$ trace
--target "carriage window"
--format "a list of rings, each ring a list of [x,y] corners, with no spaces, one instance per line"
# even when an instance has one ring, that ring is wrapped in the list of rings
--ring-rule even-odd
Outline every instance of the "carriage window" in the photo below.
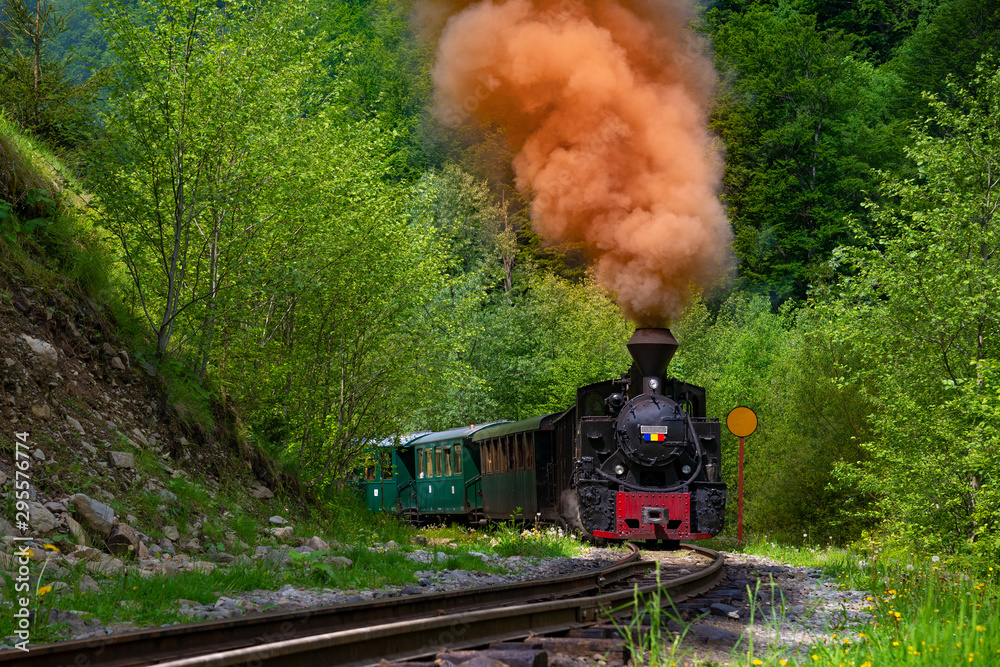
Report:
[[[506,441],[501,441],[499,445],[499,455],[501,468],[501,472],[505,472],[509,469],[508,462],[507,452],[508,448]]]
[[[375,479],[375,466],[367,466],[364,471],[365,479],[370,481]]]
[[[524,443],[523,434],[518,434],[514,436],[515,451],[517,471],[524,470]]]
[[[456,444],[454,447],[454,471],[456,475],[462,475],[462,445]]]
[[[424,450],[426,463],[427,477],[433,477],[434,473],[433,450],[429,448]]]
[[[509,437],[507,439],[508,469],[512,471],[516,470],[516,460],[515,462],[516,455],[515,451],[516,447],[516,443],[513,438]]]
[[[528,470],[534,470],[534,441],[533,434],[529,434],[526,438],[526,466]]]
[[[434,450],[435,460],[435,465],[434,467],[436,476],[440,476],[443,474],[442,457],[442,447],[438,447]]]
[[[452,476],[452,456],[450,447],[445,447],[443,451],[444,473],[445,476]]]

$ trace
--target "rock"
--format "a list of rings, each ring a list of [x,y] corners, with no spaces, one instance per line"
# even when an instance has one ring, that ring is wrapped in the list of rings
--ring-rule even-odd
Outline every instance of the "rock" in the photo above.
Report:
[[[156,371],[154,367],[147,362],[143,361],[140,364],[144,371],[151,377],[156,377]]]
[[[68,511],[67,507],[63,503],[55,501],[50,501],[43,504],[43,506],[51,512],[56,513],[64,513]]]
[[[103,342],[103,348],[104,352],[109,356],[115,356],[117,353],[114,347],[107,342]]]
[[[208,561],[224,565],[230,564],[235,560],[235,556],[224,552],[205,554],[204,559]]]
[[[131,366],[130,359],[129,355],[126,350],[123,349],[118,351],[118,355],[124,360],[126,366],[130,368]]]
[[[66,625],[72,634],[81,634],[87,632],[89,628],[82,618],[76,614],[68,611],[64,611],[56,609],[50,609],[48,615],[48,623]]]
[[[123,361],[118,357],[116,356],[111,358],[110,364],[112,368],[123,371],[126,370]]]
[[[135,550],[139,544],[139,539],[132,527],[125,523],[115,523],[110,534],[106,540],[107,547],[110,552],[115,555],[127,554]]]
[[[58,363],[58,353],[55,347],[48,343],[42,340],[34,338],[25,334],[20,334],[31,349],[34,354],[39,357],[46,366],[53,367]]]
[[[212,563],[204,561],[197,561],[192,563],[191,570],[197,572],[205,574],[210,574],[216,569],[216,565]]]
[[[90,592],[99,592],[100,588],[96,581],[90,575],[84,574],[79,583],[79,588],[81,592],[87,591]]]
[[[737,619],[740,618],[738,611],[735,607],[726,604],[718,603],[710,605],[710,611],[712,615],[721,616]]]
[[[133,427],[130,432],[142,445],[148,446],[149,444],[148,440],[141,430],[136,427]]]
[[[294,529],[290,526],[278,526],[270,529],[270,533],[278,539],[281,540],[291,540],[294,535]]]
[[[136,552],[139,559],[145,559],[150,558],[150,551],[142,541],[139,541]]]
[[[112,576],[121,574],[125,568],[124,564],[119,558],[107,558],[109,559],[98,561],[88,561],[86,565],[87,572],[96,573],[106,576]]]
[[[29,524],[31,528],[43,534],[52,531],[59,525],[54,515],[42,505],[36,502],[31,502],[29,505]]]
[[[161,500],[162,502],[170,504],[176,502],[178,498],[175,494],[164,488],[162,488],[157,491],[157,495]]]
[[[82,527],[77,521],[67,514],[63,519],[68,529],[72,540],[75,544],[87,546],[87,537],[85,532]]]
[[[344,557],[335,556],[328,559],[328,563],[334,567],[338,569],[345,569],[353,565],[353,561],[351,559]]]
[[[118,469],[135,469],[135,464],[134,455],[129,452],[118,452],[112,451],[108,453],[108,461],[111,466]]]
[[[73,555],[79,559],[89,561],[99,561],[103,555],[101,551],[87,546],[78,545],[74,549]]]
[[[269,518],[269,522],[278,525],[283,525],[288,523],[288,521],[279,515],[276,515]]]
[[[43,461],[46,459],[44,452],[40,449],[36,449],[33,453],[33,457],[38,460]]]
[[[78,431],[81,435],[85,433],[84,429],[82,425],[79,421],[72,417],[67,416],[66,420],[67,424],[72,428]]]
[[[174,553],[174,548],[173,543],[170,539],[165,537],[160,543],[160,546],[163,552]]]
[[[180,539],[180,535],[178,529],[174,526],[166,526],[163,530],[165,536],[172,541],[176,541]]]
[[[197,538],[193,538],[181,546],[182,550],[193,553],[199,553],[203,550],[199,540]]]
[[[273,498],[273,494],[271,490],[261,485],[256,485],[251,492],[252,497],[260,499],[268,499]]]
[[[45,402],[40,404],[35,404],[31,406],[31,410],[34,415],[39,418],[47,419],[51,419],[52,415],[51,410]]]
[[[75,494],[68,499],[74,508],[74,512],[82,521],[88,527],[104,537],[110,535],[115,517],[115,513],[112,508],[83,494]]]
[[[85,451],[94,456],[98,454],[97,448],[91,444],[83,441],[82,445]]]
[[[0,536],[7,537],[21,537],[20,531],[16,529],[4,518],[0,517]]]
[[[6,485],[8,478],[8,477],[4,472],[0,471],[0,487]]]
[[[317,551],[329,551],[329,544],[317,536],[314,536],[307,541],[303,544],[312,548]]]

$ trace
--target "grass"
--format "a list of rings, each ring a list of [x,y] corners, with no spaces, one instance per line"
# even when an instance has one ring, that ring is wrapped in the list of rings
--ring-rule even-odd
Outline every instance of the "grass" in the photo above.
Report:
[[[819,568],[842,589],[865,591],[872,622],[862,626],[829,628],[826,640],[810,647],[804,657],[781,647],[769,647],[755,655],[745,647],[733,651],[728,664],[757,666],[814,665],[818,667],[875,667],[1000,664],[1000,583],[1000,566],[968,564],[958,560],[946,562],[938,558],[899,553],[887,554],[869,543],[848,549],[814,546],[787,547],[765,539],[753,540],[739,547],[732,542],[716,539],[706,546],[762,556],[790,565]],[[665,644],[652,664],[696,664],[692,657]]]

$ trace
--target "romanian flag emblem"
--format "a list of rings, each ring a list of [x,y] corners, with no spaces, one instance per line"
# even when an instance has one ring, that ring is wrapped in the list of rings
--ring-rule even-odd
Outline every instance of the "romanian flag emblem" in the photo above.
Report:
[[[665,441],[667,432],[667,426],[662,426],[642,425],[640,428],[640,432],[644,441],[651,442],[661,442]]]

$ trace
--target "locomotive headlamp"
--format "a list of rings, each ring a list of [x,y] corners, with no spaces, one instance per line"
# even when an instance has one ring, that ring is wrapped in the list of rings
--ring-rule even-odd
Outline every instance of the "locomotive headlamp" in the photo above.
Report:
[[[620,476],[624,475],[626,471],[624,466],[621,464],[617,464],[614,469],[616,475]]]
[[[648,380],[648,385],[650,389],[655,390],[659,387],[659,382],[656,378],[652,378]]]
[[[685,465],[681,468],[682,474],[686,475],[690,474],[692,469],[690,465]]]

